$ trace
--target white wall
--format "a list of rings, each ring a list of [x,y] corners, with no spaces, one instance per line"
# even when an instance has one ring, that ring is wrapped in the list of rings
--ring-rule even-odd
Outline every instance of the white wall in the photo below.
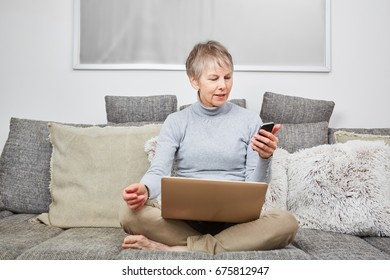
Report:
[[[0,0],[0,149],[2,149],[8,135],[9,121],[11,117],[81,123],[102,123],[106,122],[104,95],[138,95],[177,94],[179,105],[193,102],[196,98],[183,71],[73,71],[72,63],[73,0]],[[388,14],[390,10],[390,0],[332,0],[332,73],[270,73],[236,72],[232,98],[247,98],[249,108],[258,112],[261,106],[262,94],[267,91],[318,99],[333,100],[337,104],[330,123],[331,127],[390,127],[390,18]]]

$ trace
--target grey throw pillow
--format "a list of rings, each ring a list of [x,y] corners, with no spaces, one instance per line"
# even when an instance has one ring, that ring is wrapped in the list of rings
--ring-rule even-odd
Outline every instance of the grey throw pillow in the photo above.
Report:
[[[328,122],[319,122],[317,123],[288,124],[282,124],[281,128],[276,135],[279,140],[278,147],[282,148],[286,150],[291,153],[303,149],[314,147],[319,145],[328,144]]]
[[[304,123],[329,122],[331,116],[335,105],[333,101],[318,100],[285,95],[269,92],[264,93],[260,116],[264,122],[272,121],[276,123]]]
[[[169,114],[177,111],[177,99],[175,95],[157,95],[155,96],[105,96],[106,109],[107,121],[111,123],[145,122],[163,122]]]
[[[5,209],[18,213],[41,213],[47,211],[50,201],[49,185],[50,181],[50,161],[52,149],[48,138],[49,134],[46,121],[41,121],[13,118],[11,118],[9,135],[4,147],[0,160],[0,191]]]

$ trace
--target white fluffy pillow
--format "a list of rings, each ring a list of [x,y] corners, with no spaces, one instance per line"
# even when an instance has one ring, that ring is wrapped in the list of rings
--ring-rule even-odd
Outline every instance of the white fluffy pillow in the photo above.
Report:
[[[288,210],[292,212],[299,221],[301,227],[352,234],[362,236],[390,236],[390,147],[382,142],[351,141],[344,144],[324,145],[300,151],[290,155],[288,169],[289,188],[287,202]]]
[[[271,173],[272,177],[267,190],[266,199],[263,209],[265,211],[273,208],[287,210],[287,192],[288,188],[287,171],[289,152],[279,147],[274,153],[272,161],[271,169]]]

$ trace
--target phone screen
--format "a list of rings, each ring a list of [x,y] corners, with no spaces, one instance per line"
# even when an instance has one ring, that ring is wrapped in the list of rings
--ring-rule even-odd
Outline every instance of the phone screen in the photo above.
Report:
[[[269,123],[265,123],[259,128],[262,129],[263,129],[269,132],[272,132],[274,125],[274,123],[272,122],[267,122]]]

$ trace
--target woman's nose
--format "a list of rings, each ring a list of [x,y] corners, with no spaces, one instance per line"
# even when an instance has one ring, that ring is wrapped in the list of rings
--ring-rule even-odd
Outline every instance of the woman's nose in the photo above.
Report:
[[[225,89],[226,88],[226,84],[225,79],[220,79],[219,82],[218,87],[221,89]]]

